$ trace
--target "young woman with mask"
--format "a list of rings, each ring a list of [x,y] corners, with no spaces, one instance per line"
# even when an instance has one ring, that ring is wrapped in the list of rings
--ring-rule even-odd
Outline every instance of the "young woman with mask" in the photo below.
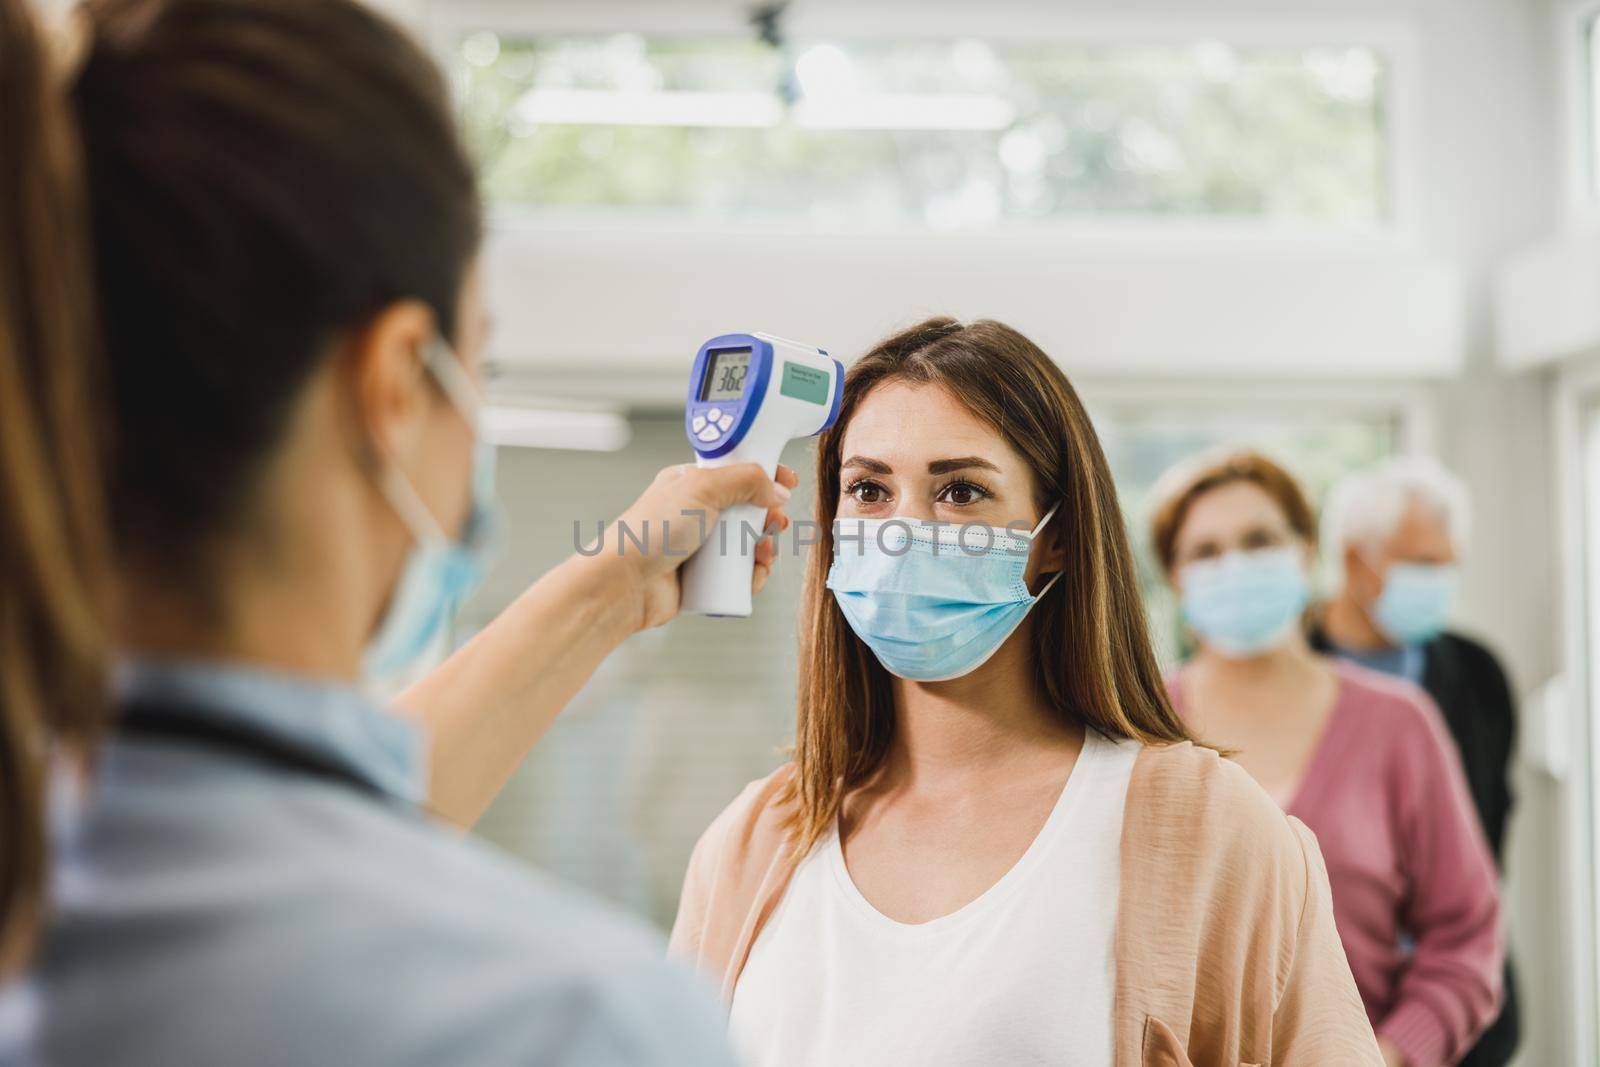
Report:
[[[850,367],[839,419],[818,443],[818,517],[824,536],[808,562],[795,761],[748,788],[708,829],[691,859],[672,945],[721,981],[735,1040],[752,1065],[957,1064],[1378,1064],[1379,1056],[1333,927],[1325,877],[1312,835],[1279,811],[1245,773],[1195,743],[1170,707],[1151,649],[1114,485],[1085,411],[1060,369],[1022,335],[999,323],[932,319],[887,340]]]
[[[1295,480],[1281,467],[1255,452],[1230,452],[1179,466],[1157,486],[1152,538],[1159,560],[1181,598],[1183,615],[1200,644],[1196,656],[1171,680],[1173,699],[1190,728],[1229,750],[1285,810],[1315,831],[1327,864],[1338,931],[1388,1064],[1433,1067],[1454,1063],[1497,1013],[1502,953],[1495,872],[1457,760],[1437,711],[1420,689],[1312,652],[1302,627],[1316,542],[1313,509]]]
[[[9,967],[37,940],[30,980],[0,997],[24,1062],[138,1065],[197,1063],[483,1064],[729,1062],[714,1004],[638,929],[462,840],[424,812],[470,822],[598,661],[630,633],[671,617],[692,522],[651,553],[606,551],[561,565],[406,698],[411,723],[359,695],[364,671],[398,668],[427,646],[479,569],[492,456],[476,433],[485,327],[474,270],[481,228],[475,187],[437,71],[394,26],[349,0],[95,0],[48,47],[22,0],[0,0],[0,646],[1,915]],[[635,528],[739,503],[778,506],[788,490],[749,468],[667,471],[626,515]],[[48,919],[38,927],[45,873],[44,795],[54,786],[58,829]],[[98,429],[110,425],[109,478],[100,480]],[[119,658],[107,701],[107,648]]]

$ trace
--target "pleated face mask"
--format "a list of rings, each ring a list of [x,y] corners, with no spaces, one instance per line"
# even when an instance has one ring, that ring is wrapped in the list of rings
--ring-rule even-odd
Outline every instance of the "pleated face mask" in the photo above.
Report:
[[[943,681],[966,675],[987,661],[1021,623],[1031,608],[1060,576],[1054,574],[1037,595],[1029,593],[1024,576],[1034,540],[1057,510],[1053,506],[1030,533],[1017,533],[978,524],[964,526],[913,519],[841,519],[835,523],[835,557],[826,581],[850,626],[889,672],[912,681]]]
[[[1299,550],[1289,547],[1232,551],[1222,556],[1193,562],[1183,568],[1182,611],[1187,622],[1207,644],[1231,659],[1251,658],[1281,645],[1293,633],[1308,602],[1311,591]]]

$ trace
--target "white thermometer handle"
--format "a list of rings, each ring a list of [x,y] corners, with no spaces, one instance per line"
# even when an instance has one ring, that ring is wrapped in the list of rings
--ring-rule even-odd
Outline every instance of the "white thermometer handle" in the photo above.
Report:
[[[766,509],[752,505],[739,505],[725,510],[715,522],[708,524],[708,539],[682,567],[680,573],[680,612],[729,617],[748,617],[752,611],[752,585],[755,547],[764,531]],[[758,461],[770,478],[776,476],[777,456],[759,458],[745,454],[742,448],[721,457],[711,459],[697,457],[697,466],[711,468]]]

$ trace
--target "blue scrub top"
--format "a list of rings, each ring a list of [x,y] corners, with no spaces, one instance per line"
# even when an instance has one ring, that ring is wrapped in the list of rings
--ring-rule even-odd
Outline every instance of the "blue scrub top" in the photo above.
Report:
[[[1426,658],[1423,647],[1416,645],[1365,651],[1332,646],[1337,655],[1368,669],[1404,679],[1421,686],[1426,665]]]
[[[426,764],[418,731],[344,686],[227,665],[131,664],[118,680],[121,703],[201,709],[222,730],[266,740],[266,749],[300,754],[322,774],[240,748],[179,737],[119,733],[106,748],[88,794],[65,822],[54,887],[56,911],[46,927],[29,987],[11,990],[12,1021],[28,1018],[33,1058],[54,1065],[310,1064],[481,1067],[516,1065],[732,1065],[722,1015],[701,979],[667,961],[658,935],[421,814]]]

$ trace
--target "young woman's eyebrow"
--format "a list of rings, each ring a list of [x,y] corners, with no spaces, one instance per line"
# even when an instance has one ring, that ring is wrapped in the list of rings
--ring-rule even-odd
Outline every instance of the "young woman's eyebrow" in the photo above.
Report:
[[[847,459],[841,464],[842,469],[859,468],[875,474],[893,474],[892,468],[884,461],[857,455]]]
[[[997,473],[1001,473],[1000,467],[982,457],[974,456],[968,456],[931,461],[928,465],[928,472],[932,475],[939,475],[961,470],[974,469],[988,470]]]

